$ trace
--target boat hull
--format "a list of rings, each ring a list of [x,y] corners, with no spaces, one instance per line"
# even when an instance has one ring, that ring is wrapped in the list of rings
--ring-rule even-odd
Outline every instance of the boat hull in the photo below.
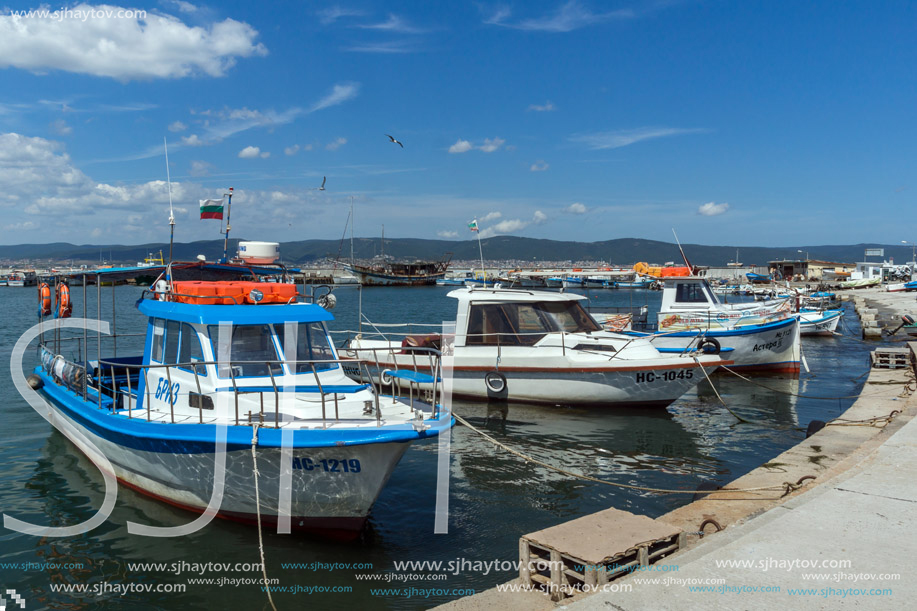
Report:
[[[52,422],[66,421],[78,430],[108,458],[118,479],[134,490],[181,508],[201,513],[207,508],[213,487],[215,442],[190,441],[181,435],[136,435],[105,422],[102,418],[117,419],[71,392],[56,385],[50,377],[41,374],[45,385],[39,392],[48,406]],[[310,447],[309,431],[293,431],[290,505],[291,529],[311,531],[336,538],[352,539],[357,537],[384,485],[410,444],[407,440],[384,442]],[[218,517],[243,522],[257,522],[257,515],[251,446],[252,426],[228,426],[225,484],[222,502],[217,512]],[[261,503],[261,521],[267,525],[278,521],[281,461],[281,447],[262,447],[261,440],[276,441],[281,434],[279,430],[260,428],[257,451],[258,487]],[[131,427],[149,426],[161,430],[181,431],[181,427],[207,427],[213,440],[218,432],[216,425],[187,425],[137,422],[135,418]],[[80,440],[73,440],[79,449],[89,455],[89,450]]]
[[[572,364],[548,365],[554,358],[548,356],[537,358],[514,358],[507,349],[502,352],[499,366],[495,366],[498,354],[495,346],[490,353],[485,349],[476,354],[469,350],[458,347],[451,367],[444,370],[446,385],[455,396],[479,399],[498,399],[530,403],[597,406],[662,407],[670,404],[703,379],[705,374],[701,366],[691,358],[669,358],[653,360],[610,361],[606,357],[600,365],[594,363],[590,366]],[[385,370],[410,369],[422,364],[422,358],[379,350],[366,370],[355,365],[343,364],[344,371],[354,379],[367,382],[365,370],[377,383]],[[497,372],[504,380],[505,389],[496,392],[488,387],[484,377]],[[703,365],[708,373],[713,371],[722,361]],[[419,384],[426,391],[431,385]]]
[[[731,348],[728,358],[735,362],[731,368],[753,371],[767,371],[777,373],[798,373],[800,369],[801,354],[800,345],[800,325],[797,317],[791,317],[781,321],[760,325],[739,326],[731,329],[710,329],[703,331],[706,337],[716,339],[722,348]],[[651,335],[644,333],[630,333],[644,337],[652,337],[653,344],[659,348],[685,348],[695,341],[701,329]]]
[[[804,312],[800,313],[800,331],[801,335],[834,335],[843,314],[843,310],[826,310],[828,311],[810,312]]]

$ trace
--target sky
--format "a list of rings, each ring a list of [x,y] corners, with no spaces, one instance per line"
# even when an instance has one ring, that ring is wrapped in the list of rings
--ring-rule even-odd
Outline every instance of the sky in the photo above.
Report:
[[[906,2],[820,2],[693,0],[470,2],[389,1],[210,3],[163,0],[156,2],[45,5],[15,1],[0,8],[0,243],[133,244],[168,241],[169,197],[164,141],[167,145],[176,242],[219,238],[220,222],[199,219],[199,200],[222,197],[233,186],[232,236],[261,240],[339,239],[348,228],[352,200],[355,235],[423,238],[472,239],[467,223],[476,218],[483,237],[502,234],[587,242],[632,237],[673,242],[673,227],[683,242],[737,247],[917,242],[917,225],[911,218],[917,156],[917,5]]]

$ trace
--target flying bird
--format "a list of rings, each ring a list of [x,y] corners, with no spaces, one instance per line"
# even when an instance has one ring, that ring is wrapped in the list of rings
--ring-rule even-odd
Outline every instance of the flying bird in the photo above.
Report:
[[[390,140],[392,143],[396,143],[397,144],[403,148],[403,144],[392,136],[388,134],[385,134]]]
[[[313,188],[310,190],[317,190],[324,191],[325,189],[326,178],[327,177],[323,176],[323,180],[321,186],[317,188]]]

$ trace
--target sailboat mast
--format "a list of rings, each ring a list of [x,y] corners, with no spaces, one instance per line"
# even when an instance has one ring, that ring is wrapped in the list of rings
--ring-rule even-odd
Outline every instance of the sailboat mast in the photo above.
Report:
[[[350,231],[351,235],[350,236],[351,263],[353,265],[355,261],[354,256],[354,218],[353,214],[354,210],[353,203],[353,195],[351,198]]]

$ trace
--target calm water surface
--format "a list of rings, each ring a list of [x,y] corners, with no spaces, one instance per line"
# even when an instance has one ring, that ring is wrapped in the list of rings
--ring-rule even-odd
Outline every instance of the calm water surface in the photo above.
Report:
[[[282,586],[336,588],[345,592],[273,594],[278,607],[424,609],[454,598],[453,589],[483,590],[517,575],[514,570],[462,571],[443,580],[428,577],[410,581],[386,580],[411,571],[395,572],[395,561],[515,561],[520,535],[612,506],[656,517],[691,500],[691,496],[642,493],[568,478],[522,461],[458,425],[452,435],[449,534],[433,535],[437,442],[415,443],[400,463],[373,510],[368,528],[359,542],[344,544],[264,532],[267,573]],[[858,394],[867,368],[869,345],[861,342],[855,316],[847,315],[845,336],[804,339],[803,349],[811,371],[796,379],[760,377],[752,384],[722,373],[713,382],[729,406],[754,424],[739,424],[720,404],[706,382],[664,410],[593,409],[457,402],[454,410],[512,447],[554,464],[612,481],[653,487],[695,489],[701,482],[727,483],[802,440],[808,421],[834,418],[853,402],[843,397]],[[14,589],[27,600],[27,609],[162,609],[269,608],[260,585],[202,584],[193,579],[258,579],[260,571],[194,571],[190,563],[259,563],[257,529],[218,520],[191,536],[163,539],[128,535],[126,521],[163,526],[184,524],[195,516],[120,487],[116,511],[104,525],[85,535],[60,539],[35,537],[0,529],[0,589]],[[0,440],[0,511],[33,523],[60,526],[78,523],[92,516],[103,500],[105,484],[95,467],[29,407],[13,387],[9,369],[3,364],[0,387],[4,417]],[[454,301],[446,297],[449,288],[372,288],[362,292],[363,313],[375,322],[439,322],[454,318]],[[36,289],[0,287],[0,363],[7,363],[15,340],[36,321]],[[133,308],[141,290],[118,286],[114,300],[119,333],[145,331],[146,320]],[[597,305],[658,305],[659,292],[589,291],[590,300]],[[358,321],[358,289],[340,288],[333,329],[355,329]],[[365,563],[372,569],[290,568],[287,563]],[[102,317],[110,321],[113,305],[111,288],[102,287]],[[54,586],[86,583],[93,593],[54,592]],[[87,309],[92,319],[97,314],[96,287],[88,287]],[[83,289],[74,286],[74,317],[83,314]],[[414,587],[413,596],[371,590]],[[163,567],[130,570],[128,563],[164,563]],[[125,587],[176,590],[120,594]],[[117,353],[128,354],[130,340],[120,339]],[[380,576],[372,581],[358,580],[354,573]],[[35,350],[27,352],[28,368],[34,366]],[[43,562],[71,567],[34,568]],[[90,340],[92,359],[97,340]]]

